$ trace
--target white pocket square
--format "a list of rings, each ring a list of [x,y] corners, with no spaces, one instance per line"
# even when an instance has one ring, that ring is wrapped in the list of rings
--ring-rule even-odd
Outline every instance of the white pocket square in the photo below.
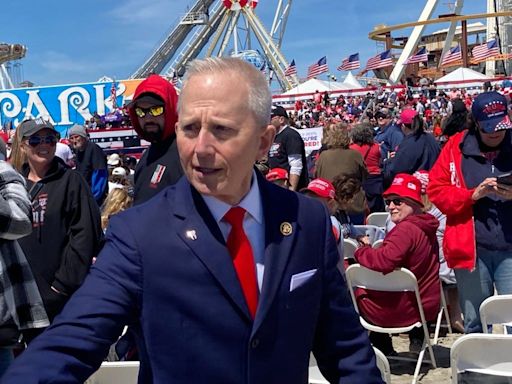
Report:
[[[292,275],[290,283],[290,292],[291,292],[299,287],[305,283],[316,273],[317,269],[312,269],[307,271]]]

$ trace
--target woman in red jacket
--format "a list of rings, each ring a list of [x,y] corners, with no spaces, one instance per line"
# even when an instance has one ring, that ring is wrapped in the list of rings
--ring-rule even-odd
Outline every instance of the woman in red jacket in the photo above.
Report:
[[[386,236],[381,247],[375,249],[367,245],[358,249],[355,254],[356,260],[362,265],[368,268],[385,274],[402,267],[409,269],[417,278],[422,303],[427,321],[435,320],[440,307],[440,292],[438,248],[436,233],[439,222],[434,216],[424,213],[421,195],[421,184],[414,176],[407,174],[397,174],[394,179],[391,186],[384,193],[385,202],[389,207],[391,219],[396,225]],[[391,292],[381,292],[359,289],[356,293],[359,308],[362,316],[371,323],[386,327],[396,327],[408,325],[420,320],[419,314],[416,308],[414,295]],[[371,342],[384,353],[389,354],[393,353],[391,338],[386,334],[372,333],[370,335]],[[423,330],[419,327],[409,333],[411,351],[419,351],[423,341]]]
[[[507,99],[497,92],[486,92],[479,95],[473,102],[468,130],[460,132],[451,137],[444,147],[436,163],[430,172],[430,181],[427,191],[430,200],[445,214],[447,219],[443,245],[444,254],[449,267],[454,269],[458,286],[460,302],[464,315],[465,333],[482,333],[479,311],[480,304],[497,290],[498,294],[512,294],[512,186],[499,182],[499,176],[512,170],[512,123],[507,113]]]

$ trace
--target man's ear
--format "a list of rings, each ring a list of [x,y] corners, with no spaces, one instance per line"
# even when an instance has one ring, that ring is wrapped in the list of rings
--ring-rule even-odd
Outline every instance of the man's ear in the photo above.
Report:
[[[271,145],[272,145],[276,132],[276,128],[272,125],[270,124],[263,128],[260,138],[260,146],[258,152],[258,159],[260,159],[267,156]]]

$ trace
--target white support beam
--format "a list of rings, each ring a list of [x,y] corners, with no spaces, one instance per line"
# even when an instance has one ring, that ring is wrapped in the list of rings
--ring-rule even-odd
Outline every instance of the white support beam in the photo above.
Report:
[[[438,67],[440,67],[442,59],[445,55],[451,48],[451,47],[456,30],[457,24],[457,22],[453,21],[451,23],[447,33],[447,37],[446,37],[444,46],[440,58],[438,65]],[[456,14],[460,14],[461,11],[463,6],[464,0],[456,0],[456,2],[454,12]]]
[[[403,74],[405,70],[405,66],[403,64],[414,52],[416,49],[426,26],[424,25],[417,25],[413,30],[389,78],[390,84],[395,84],[399,81]],[[423,10],[418,19],[419,22],[424,21],[430,19],[439,1],[440,0],[428,0]]]

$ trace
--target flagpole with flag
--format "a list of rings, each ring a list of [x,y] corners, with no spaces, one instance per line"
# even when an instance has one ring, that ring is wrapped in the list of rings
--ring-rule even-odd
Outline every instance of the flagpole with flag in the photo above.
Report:
[[[297,75],[297,70],[295,62],[294,58],[286,69],[285,68],[284,75],[289,77],[292,76]]]
[[[424,47],[420,49],[415,54],[407,59],[402,65],[406,65],[416,63],[424,62],[428,61],[428,54],[426,48],[427,47]]]
[[[322,58],[312,65],[308,67],[307,80],[309,80],[323,73],[329,72],[328,71],[328,69],[326,56],[322,57]]]
[[[499,55],[499,47],[495,38],[485,43],[477,46],[472,49],[472,54],[473,60],[477,63],[496,56]]]
[[[344,59],[342,61],[341,65],[337,67],[338,72],[339,71],[349,71],[357,69],[361,68],[360,67],[359,53],[355,53]]]
[[[376,55],[368,60],[366,66],[365,70],[367,71],[377,69],[388,67],[393,65],[393,62],[391,54],[391,49],[389,49],[385,51]]]
[[[460,44],[457,45],[457,46],[450,49],[444,56],[441,61],[441,65],[439,66],[444,66],[448,64],[452,64],[453,65],[458,64],[458,62],[462,60],[462,53]]]

